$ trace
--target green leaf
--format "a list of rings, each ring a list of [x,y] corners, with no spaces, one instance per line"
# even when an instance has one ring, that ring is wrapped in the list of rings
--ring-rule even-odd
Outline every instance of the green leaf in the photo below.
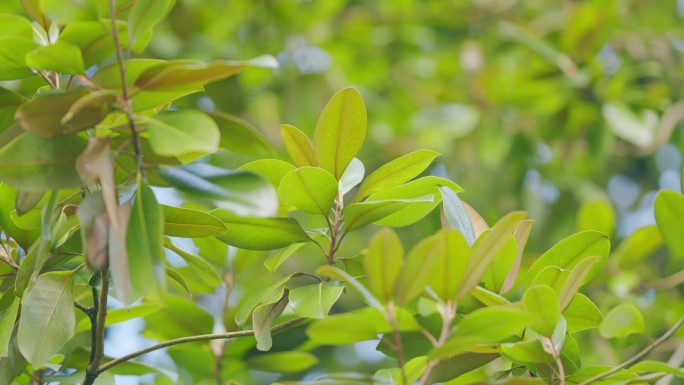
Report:
[[[535,321],[530,325],[533,329],[542,335],[547,337],[551,337],[553,333],[560,314],[560,306],[555,292],[551,287],[544,285],[536,285],[526,290],[522,298],[522,302],[528,312],[535,317]]]
[[[640,311],[632,304],[622,304],[612,309],[607,313],[600,326],[599,331],[603,338],[622,338],[634,333],[640,334],[645,332],[645,326],[643,317]]]
[[[419,150],[398,158],[382,166],[369,175],[362,183],[356,196],[353,201],[360,201],[372,194],[378,192],[400,185],[414,178],[426,169],[432,162],[440,154],[434,151],[428,150]]]
[[[288,246],[280,250],[267,258],[264,262],[264,266],[272,273],[276,271],[279,266],[283,263],[296,252],[300,248],[306,244],[304,243],[296,243]]]
[[[291,351],[289,352],[280,352],[251,356],[247,361],[247,365],[250,369],[255,370],[267,371],[281,373],[294,373],[306,370],[318,363],[318,358],[314,355],[307,352]]]
[[[527,312],[518,308],[509,306],[499,306],[495,307],[489,307],[477,310],[471,313],[463,320],[458,324],[456,329],[450,338],[440,347],[433,350],[429,357],[434,358],[441,358],[466,352],[478,344],[493,343],[499,342],[509,337],[516,335],[521,334],[524,328],[534,322],[534,318]]]
[[[525,216],[525,212],[512,212],[500,219],[485,236],[486,238],[474,245],[472,250],[469,264],[463,281],[458,291],[458,298],[462,298],[471,292],[475,286],[479,283],[493,260],[502,250],[509,238],[508,235],[512,233]]]
[[[0,149],[0,180],[9,184],[23,191],[37,191],[54,190],[72,187],[81,186],[81,181],[75,167],[76,160],[79,155],[86,147],[87,142],[82,138],[75,136],[61,136],[47,139],[25,132]]]
[[[151,148],[157,155],[166,156],[182,157],[182,161],[186,162],[217,151],[219,147],[220,133],[215,121],[202,112],[189,110],[163,112],[154,118],[148,117],[144,119],[150,134],[149,140]]]
[[[587,297],[581,293],[577,293],[567,307],[563,312],[563,315],[567,322],[568,332],[572,333],[580,331],[599,327],[603,320],[603,316],[595,304]]]
[[[135,293],[140,296],[148,294],[162,295],[166,291],[162,241],[163,237],[163,213],[151,188],[139,178],[136,192],[132,207],[126,235],[126,247],[128,254],[129,269],[132,287]]]
[[[29,39],[33,39],[33,30],[30,21],[24,17],[11,14],[0,14],[0,25],[3,27],[0,31],[0,37],[17,37]]]
[[[386,301],[393,295],[396,281],[400,273],[403,262],[404,250],[401,241],[395,232],[390,229],[382,229],[375,234],[371,240],[369,247],[363,259],[363,264],[369,289],[372,293]]]
[[[136,0],[128,16],[128,30],[129,38],[132,42],[136,40],[140,32],[152,30],[156,24],[163,20],[174,4],[175,0]]]
[[[296,315],[309,318],[325,318],[334,304],[339,298],[344,290],[344,286],[338,285],[328,282],[322,282],[318,284],[304,286],[296,288],[290,290],[289,295],[290,305]]]
[[[502,356],[516,363],[523,364],[530,364],[545,363],[551,360],[552,358],[549,354],[544,351],[541,341],[538,338],[512,343],[505,343],[500,345]]]
[[[127,308],[108,309],[106,323],[106,327],[137,318],[155,314],[163,308],[160,304],[152,303],[143,303]],[[83,317],[76,325],[74,332],[76,334],[86,332],[91,330],[91,325],[90,321],[87,317]]]
[[[391,199],[375,201],[366,201],[357,203],[353,203],[343,208],[343,215],[345,219],[345,231],[349,232],[369,224],[380,220],[412,204],[427,202],[433,202],[434,196],[430,195],[412,199]]]
[[[227,228],[226,233],[218,238],[220,240],[228,244],[241,248],[257,250],[272,250],[287,246],[294,243],[303,243],[312,241],[304,231],[296,220],[292,218],[269,218],[243,217],[233,214],[226,210],[216,209],[210,213],[224,222]]]
[[[282,296],[283,287],[294,275],[291,274],[282,278],[268,286],[259,286],[254,288],[243,296],[235,314],[235,321],[238,326],[242,326],[246,323],[256,306],[263,303],[273,303]]]
[[[64,134],[69,134],[94,127],[104,119],[109,113],[116,96],[112,91],[101,91],[91,92],[84,88],[77,88],[69,91],[53,91],[39,94],[29,101],[23,104],[18,108],[15,118],[25,130],[46,138]]]
[[[550,265],[557,266],[563,269],[571,269],[578,263],[587,257],[592,256],[599,256],[599,259],[589,273],[585,277],[584,282],[587,282],[597,274],[606,262],[610,248],[610,242],[608,238],[605,234],[594,231],[586,231],[572,235],[558,243],[541,256],[535,262],[529,269],[525,277],[525,286],[529,287],[532,281],[542,269]]]
[[[664,241],[663,236],[656,225],[649,225],[638,229],[621,241],[612,256],[622,268],[633,266],[642,261],[647,257],[651,255],[659,249],[663,245]]]
[[[84,61],[80,50],[77,46],[60,41],[58,41],[48,45],[39,47],[26,54],[25,58],[27,66],[41,70],[73,75],[83,74],[85,71]]]
[[[631,366],[629,370],[636,373],[653,372],[661,372],[675,375],[675,376],[680,378],[684,378],[684,372],[681,368],[677,368],[673,367],[666,363],[652,360],[645,360],[637,363]]]
[[[503,287],[506,278],[509,272],[512,268],[515,262],[516,257],[518,253],[517,244],[515,239],[511,234],[499,253],[494,259],[483,277],[483,283],[485,287],[495,292],[499,293]],[[487,236],[480,236],[476,242],[475,247],[477,247],[477,243],[485,240]]]
[[[40,0],[40,8],[47,16],[61,24],[65,24],[76,21],[87,20],[98,20],[98,15],[97,6],[94,0],[74,0],[66,2],[62,0]]]
[[[227,231],[222,221],[210,214],[197,210],[161,205],[164,219],[164,234],[171,236],[189,238],[214,237],[222,235]]]
[[[264,154],[276,152],[265,137],[259,131],[246,121],[231,115],[220,112],[210,112],[208,114],[215,122],[220,132],[220,147],[239,154]]]
[[[275,159],[263,159],[255,161],[243,165],[237,168],[238,171],[244,170],[253,172],[262,176],[272,184],[277,189],[285,175],[296,169],[294,166],[286,162]]]
[[[684,196],[672,190],[661,190],[656,196],[654,204],[656,222],[671,253],[676,257],[684,257]]]
[[[21,217],[31,211],[41,200],[45,193],[44,191],[32,192],[26,192],[18,191],[15,202],[16,214]]]
[[[358,91],[352,88],[346,88],[335,94],[324,108],[316,125],[314,136],[314,150],[316,159],[321,167],[329,171],[338,180],[361,147],[365,138],[367,125],[366,109],[362,98]]]
[[[278,195],[282,202],[307,212],[327,216],[338,193],[338,184],[336,179],[328,172],[320,168],[310,167],[301,167],[289,173],[283,177],[278,189]]]
[[[211,286],[222,286],[224,283],[219,274],[209,262],[202,258],[187,251],[186,251],[175,245],[167,238],[165,241],[164,246],[176,253],[196,272],[205,283]]]
[[[291,125],[283,124],[281,127],[281,133],[288,156],[297,167],[313,166],[317,166],[318,164],[315,157],[313,147],[309,139],[302,131]]]
[[[598,261],[600,257],[596,256],[584,258],[580,261],[572,268],[564,285],[559,294],[559,301],[561,310],[564,310],[569,304],[584,282],[587,275],[588,275],[592,268]]]
[[[284,291],[281,297],[274,302],[260,305],[255,308],[253,314],[253,327],[254,333],[257,343],[256,348],[261,351],[267,351],[271,349],[272,345],[271,329],[273,321],[283,312],[288,303],[288,296],[287,291]]]
[[[344,345],[367,340],[374,340],[378,337],[375,325],[371,323],[366,315],[358,313],[343,313],[335,315],[316,321],[307,328],[306,333],[311,340],[320,344],[337,345]]]
[[[37,368],[45,364],[53,355],[57,353],[72,335],[75,325],[73,285],[73,272],[67,271],[51,272],[39,276],[36,282],[24,295],[22,299],[22,309],[18,332],[18,345],[22,354],[33,366]]]
[[[15,328],[15,323],[18,314],[19,306],[21,299],[12,296],[13,300],[9,307],[0,313],[0,357],[7,357],[9,353],[9,349],[14,328]],[[8,293],[4,295],[7,296],[11,294]]]
[[[472,223],[464,205],[456,193],[456,192],[451,189],[445,187],[441,187],[443,202],[443,215],[449,227],[457,230],[462,233],[471,247],[475,242],[476,238]]]
[[[39,47],[32,39],[13,37],[0,37],[0,80],[10,80],[23,78],[32,75],[32,73],[26,64],[25,59],[27,53]]]
[[[362,182],[365,172],[365,168],[362,162],[357,158],[353,158],[348,166],[340,178],[339,183],[339,188],[342,195],[344,195],[347,193],[357,185]]]
[[[534,221],[530,220],[524,220],[515,228],[514,236],[517,246],[517,252],[515,260],[506,277],[499,293],[504,294],[510,290],[514,286],[521,266],[522,256],[530,234]]]
[[[456,356],[443,359],[435,366],[428,379],[428,383],[446,382],[482,367],[500,356],[497,354],[465,353]]]
[[[167,276],[176,282],[185,290],[188,295],[192,295],[191,290],[188,284],[182,275],[176,270],[167,265],[163,268],[165,268],[165,272]]]
[[[613,208],[609,201],[602,199],[594,200],[583,202],[577,214],[578,231],[594,230],[609,235],[613,234],[615,227],[615,216]]]
[[[7,356],[5,357],[0,357],[0,385],[7,385],[14,384],[13,380],[23,372],[27,364],[18,347],[16,328],[10,339],[10,343]]]
[[[334,266],[329,265],[325,265],[320,267],[316,270],[316,274],[320,276],[325,276],[345,282],[364,299],[365,302],[373,308],[384,312],[383,307],[377,299],[355,278],[350,275],[346,272]]]
[[[445,301],[454,297],[465,276],[467,267],[471,256],[471,252],[463,236],[456,230],[442,230],[435,234],[421,241],[408,253],[405,264],[395,284],[395,291],[397,299],[400,304],[406,304],[421,294],[427,286],[431,287],[438,296]]]

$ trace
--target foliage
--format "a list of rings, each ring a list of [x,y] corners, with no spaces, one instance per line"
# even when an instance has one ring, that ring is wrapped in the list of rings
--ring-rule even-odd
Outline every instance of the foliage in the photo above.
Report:
[[[268,55],[249,60],[159,60],[143,55],[168,14],[185,5],[169,0],[23,1],[18,11],[0,15],[0,76],[7,81],[0,89],[0,362],[0,385],[39,383],[81,384],[112,383],[115,375],[150,375],[155,384],[182,383],[376,384],[447,383],[604,384],[652,382],[667,375],[684,376],[679,364],[641,359],[674,335],[684,321],[670,311],[659,325],[643,315],[638,301],[585,289],[609,270],[630,277],[626,265],[641,263],[665,243],[675,264],[682,256],[684,196],[666,189],[655,198],[656,226],[646,227],[623,240],[610,256],[614,219],[613,209],[603,200],[590,201],[577,216],[580,230],[522,263],[533,223],[524,212],[514,211],[502,216],[490,227],[480,214],[458,196],[464,189],[438,172],[426,172],[441,154],[429,149],[412,149],[377,167],[363,156],[369,130],[366,103],[357,88],[344,88],[333,95],[322,109],[312,133],[284,123],[280,128],[284,152],[240,116],[188,107],[193,96],[240,73],[256,73],[277,63]],[[597,86],[569,58],[515,25],[503,23],[503,32],[539,51],[574,92]],[[120,357],[106,355],[106,331],[115,324],[138,318],[145,319],[144,335],[161,342]],[[343,370],[341,361],[329,363],[331,346],[345,346],[373,340],[385,366]],[[613,345],[627,350],[625,360],[595,360],[592,350]],[[174,370],[144,360],[147,353],[167,348]],[[645,143],[633,131],[615,130],[644,152],[657,144],[655,136]],[[625,118],[620,105],[604,104],[607,120]],[[659,290],[678,285],[677,275],[653,283]],[[576,8],[578,16],[604,14],[588,5]],[[580,49],[572,34],[560,39],[567,49]],[[552,106],[537,112],[560,115],[553,101],[544,101]],[[661,336],[651,343],[644,336],[660,331]],[[417,231],[409,238],[399,227]],[[658,300],[670,298],[664,289]]]

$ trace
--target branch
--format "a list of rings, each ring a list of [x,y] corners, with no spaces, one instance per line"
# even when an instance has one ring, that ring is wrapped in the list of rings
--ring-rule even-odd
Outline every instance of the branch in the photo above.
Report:
[[[99,299],[96,294],[96,290],[93,290],[94,298],[93,296],[94,303],[93,310],[88,314],[91,320],[92,330],[92,342],[91,353],[89,363],[86,369],[86,375],[82,385],[92,385],[97,377],[100,373],[99,368],[104,355],[104,344],[106,324],[107,308],[107,300],[109,285],[109,269],[106,267],[100,271],[101,277],[101,289],[99,295]]]
[[[168,347],[181,344],[188,343],[221,339],[233,339],[241,337],[250,336],[254,335],[254,330],[246,330],[244,331],[210,334],[184,337],[167,341],[154,345],[148,347],[113,360],[101,365],[97,372],[99,374],[119,364],[151,352]],[[298,324],[306,320],[304,317],[299,317],[276,326],[271,329],[271,332],[277,332]]]
[[[456,314],[456,305],[449,299],[444,306],[444,310],[441,314],[443,323],[439,338],[434,346],[438,347],[443,345],[449,337],[451,332],[451,324]],[[420,379],[420,385],[427,385],[432,371],[440,361],[437,359],[433,359],[428,362],[425,370]]]
[[[633,364],[649,353],[668,339],[684,324],[684,317],[682,317],[675,323],[676,324],[661,336],[661,337],[654,341],[634,356],[620,364],[607,371],[597,375],[577,385],[588,385],[604,378],[608,377]]]

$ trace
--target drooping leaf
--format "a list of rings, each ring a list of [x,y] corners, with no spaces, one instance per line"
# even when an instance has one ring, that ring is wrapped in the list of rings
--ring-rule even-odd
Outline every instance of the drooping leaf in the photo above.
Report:
[[[164,245],[182,258],[200,277],[206,284],[213,286],[222,286],[224,283],[216,270],[208,261],[181,248],[175,245],[167,238],[165,241]]]
[[[176,270],[167,265],[163,268],[165,268],[165,274],[174,281],[178,283],[186,292],[188,295],[192,295],[192,292],[187,282],[183,276]]]
[[[276,302],[282,296],[283,286],[293,277],[293,273],[278,280],[267,286],[262,286],[256,287],[244,295],[236,310],[235,321],[238,326],[241,326],[245,324],[253,313],[254,308],[260,304]]]
[[[223,221],[227,229],[226,233],[217,238],[224,242],[237,247],[256,250],[269,250],[276,249],[287,246],[294,243],[299,243],[312,242],[311,238],[307,235],[296,220],[292,218],[270,218],[242,217],[225,210],[217,209],[211,212],[211,214]]]
[[[661,190],[656,196],[654,204],[656,222],[668,248],[673,255],[679,258],[684,257],[684,196],[672,190]]]
[[[76,46],[62,41],[58,41],[48,45],[39,47],[26,54],[26,64],[30,67],[41,70],[74,75],[84,74],[85,67],[80,49]]]
[[[285,175],[282,179],[278,189],[278,195],[282,202],[307,212],[327,216],[338,193],[338,184],[336,179],[328,172],[323,169],[314,167],[301,167]]]
[[[458,324],[456,329],[450,338],[440,347],[435,349],[429,356],[433,358],[444,357],[465,352],[479,344],[499,342],[514,335],[521,334],[524,328],[534,322],[534,318],[527,312],[518,308],[510,306],[498,306],[496,307],[487,307],[471,313],[463,320]]]
[[[600,326],[599,331],[602,337],[607,338],[622,338],[634,333],[644,333],[645,329],[644,320],[640,310],[632,304],[625,304],[619,305],[607,313]]]
[[[19,136],[0,149],[0,180],[9,184],[23,191],[37,191],[54,190],[78,186],[82,183],[75,167],[77,157],[86,148],[86,140],[76,136],[62,136],[46,139],[27,132]]]
[[[72,335],[75,325],[73,285],[73,272],[67,271],[51,272],[39,276],[34,285],[27,291],[22,299],[22,309],[18,332],[18,345],[23,356],[35,367],[39,367],[47,362],[53,355],[57,353]]]
[[[294,166],[286,162],[275,159],[261,159],[243,165],[237,168],[237,172],[242,170],[253,172],[262,176],[270,182],[277,189],[281,181],[286,174],[296,169]]]
[[[360,187],[354,201],[360,201],[374,193],[398,186],[414,178],[426,169],[432,162],[440,154],[434,151],[428,150],[419,150],[398,158],[382,166],[365,178]]]
[[[380,220],[412,204],[427,202],[433,202],[434,196],[430,195],[411,199],[390,199],[374,201],[366,201],[351,204],[343,208],[343,215],[345,219],[345,231],[349,232],[369,224]]]
[[[285,124],[281,126],[281,133],[288,156],[297,167],[314,166],[318,165],[314,152],[313,147],[308,137],[301,131],[295,127],[290,125]]]
[[[236,153],[245,154],[265,154],[275,152],[272,146],[258,130],[246,121],[231,115],[220,112],[210,112],[208,114],[215,122],[220,132],[220,147]]]
[[[454,228],[462,233],[468,242],[468,244],[472,246],[476,239],[472,223],[463,203],[454,191],[445,187],[440,187],[443,199],[443,216],[446,220],[446,222],[450,228]]]
[[[563,312],[563,315],[567,322],[568,332],[572,333],[580,331],[599,327],[603,320],[603,316],[595,304],[587,297],[581,293],[577,293],[573,299]]]
[[[364,177],[365,172],[365,168],[362,162],[357,158],[353,158],[347,168],[344,172],[340,178],[339,183],[339,188],[342,195],[344,195],[360,183],[361,183]]]
[[[308,369],[318,363],[318,358],[314,355],[308,352],[292,351],[287,352],[278,352],[252,356],[247,360],[247,365],[250,369],[275,372],[280,373],[295,373]]]
[[[322,282],[317,284],[298,287],[290,290],[289,295],[289,302],[295,314],[302,317],[313,318],[325,318],[334,304],[339,298],[344,290],[344,286],[333,284],[329,282]]]
[[[279,299],[272,303],[268,303],[257,306],[254,310],[253,315],[253,328],[255,337],[257,342],[257,350],[266,351],[270,350],[272,345],[271,328],[274,321],[284,310],[288,303],[288,294],[286,290]]]
[[[531,282],[541,270],[548,266],[552,265],[557,266],[563,269],[572,269],[574,266],[585,258],[591,256],[599,256],[599,259],[589,273],[585,277],[584,282],[588,281],[596,275],[605,263],[610,249],[610,242],[605,234],[594,231],[585,231],[573,235],[556,244],[539,258],[535,262],[528,270],[525,277],[525,286],[528,288]]]
[[[214,237],[222,235],[227,231],[222,221],[210,214],[197,210],[161,205],[164,218],[164,234],[171,236],[189,238]]]
[[[375,234],[371,240],[369,247],[363,259],[363,264],[369,289],[375,295],[387,301],[394,293],[395,283],[400,273],[403,262],[404,251],[400,240],[396,233],[390,229],[382,229]]]
[[[339,181],[344,171],[359,150],[365,138],[367,122],[366,109],[362,98],[358,91],[352,88],[346,88],[335,94],[328,103],[322,112],[316,125],[314,136],[314,150],[316,159],[321,167],[329,171]]]
[[[166,15],[171,9],[175,1],[176,0],[136,0],[128,16],[128,30],[129,38],[132,42],[136,40],[140,32],[152,30],[156,24],[163,20]]]
[[[144,118],[151,136],[149,138],[151,147],[157,155],[179,157],[182,161],[187,162],[219,150],[220,133],[215,121],[202,112],[190,110],[182,110],[180,111],[169,111],[161,113],[154,118]]]
[[[166,275],[163,267],[163,250],[162,246],[163,228],[163,213],[151,188],[139,178],[136,192],[132,207],[126,235],[126,244],[131,282],[134,292],[139,295],[151,294],[160,295],[166,292],[165,279]]]
[[[560,314],[560,305],[556,294],[554,290],[548,286],[544,285],[535,285],[526,290],[522,298],[522,302],[528,312],[529,312],[536,318],[531,327],[543,336],[550,337],[553,333]]]

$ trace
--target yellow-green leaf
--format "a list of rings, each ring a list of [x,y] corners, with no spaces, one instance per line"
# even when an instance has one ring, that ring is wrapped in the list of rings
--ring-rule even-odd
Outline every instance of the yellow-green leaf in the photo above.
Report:
[[[292,125],[284,124],[281,127],[281,133],[287,153],[294,164],[298,167],[313,166],[317,166],[318,162],[316,160],[312,144],[307,136],[301,131]]]
[[[301,167],[285,175],[281,181],[278,190],[278,195],[282,202],[307,212],[327,216],[338,193],[338,185],[337,181],[330,173],[323,169],[314,167]]]

